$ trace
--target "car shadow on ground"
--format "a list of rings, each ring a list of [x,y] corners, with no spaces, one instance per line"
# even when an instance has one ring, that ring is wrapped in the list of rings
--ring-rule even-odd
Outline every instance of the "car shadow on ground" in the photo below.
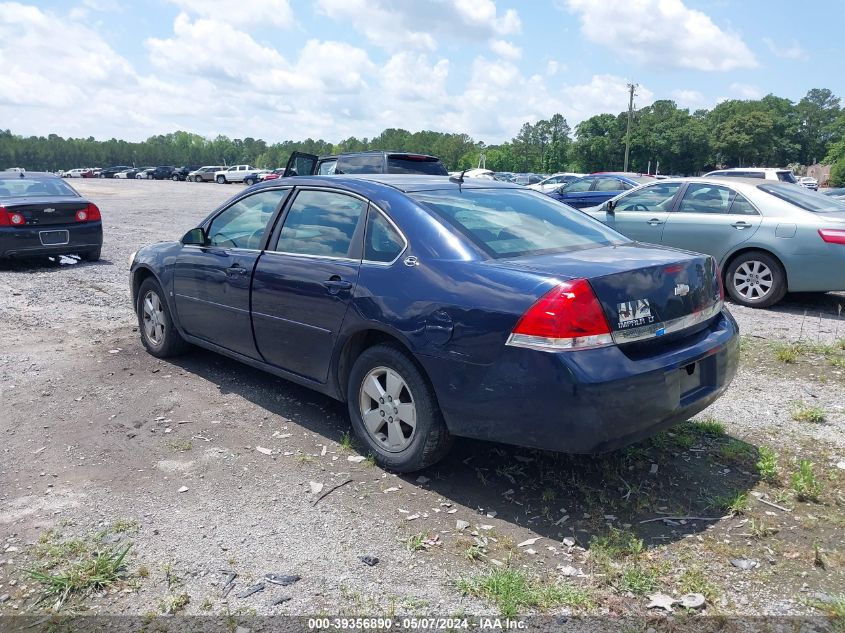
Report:
[[[652,547],[703,532],[733,511],[741,511],[759,478],[755,465],[759,458],[757,447],[729,435],[722,424],[712,419],[680,424],[648,440],[605,455],[568,455],[458,438],[450,454],[441,462],[421,472],[401,476],[405,487],[430,490],[447,502],[461,505],[478,514],[477,524],[484,524],[494,517],[556,541],[568,537],[587,548],[595,537],[631,534]],[[216,385],[222,394],[234,393],[335,443],[351,430],[345,405],[328,397],[210,352],[195,349],[171,362]],[[358,440],[355,447],[366,456],[364,445]]]
[[[0,260],[0,270],[7,272],[36,273],[65,270],[71,267],[80,266],[90,267],[101,266],[113,266],[114,264],[109,259],[102,258],[94,262],[89,262],[81,260],[78,256],[72,255],[61,255],[61,256],[37,258],[13,258],[6,260]]]
[[[812,293],[788,293],[778,304],[765,309],[771,312],[812,316],[818,317],[819,313],[829,316],[838,316],[845,312],[845,293],[838,292],[820,293],[822,292]],[[734,303],[728,303],[729,307],[735,307]]]

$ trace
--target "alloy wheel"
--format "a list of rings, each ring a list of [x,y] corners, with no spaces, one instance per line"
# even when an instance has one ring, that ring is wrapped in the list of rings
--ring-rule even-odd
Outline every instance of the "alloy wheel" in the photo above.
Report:
[[[733,277],[733,282],[736,292],[745,299],[751,301],[757,301],[762,299],[770,293],[774,284],[774,278],[772,270],[763,262],[756,260],[749,260],[738,266]]]
[[[405,380],[394,370],[387,367],[375,367],[367,374],[362,382],[359,394],[359,402],[361,417],[368,433],[384,451],[394,453],[401,452],[410,446],[414,438],[416,427],[416,408],[412,394]]]
[[[164,342],[166,319],[162,303],[157,293],[151,290],[144,295],[142,306],[143,325],[146,337],[154,346],[158,347]]]

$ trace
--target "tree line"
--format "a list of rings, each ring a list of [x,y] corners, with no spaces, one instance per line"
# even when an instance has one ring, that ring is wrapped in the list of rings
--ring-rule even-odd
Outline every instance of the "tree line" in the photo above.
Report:
[[[509,142],[490,146],[465,134],[428,131],[411,132],[390,127],[374,138],[349,138],[337,143],[311,139],[273,143],[253,138],[233,139],[222,135],[211,139],[185,131],[151,137],[141,142],[74,138],[21,136],[0,129],[0,168],[19,166],[32,170],[54,171],[79,167],[124,164],[136,166],[245,163],[268,169],[283,166],[293,151],[321,154],[382,149],[438,155],[450,170],[476,167],[483,155],[487,168],[497,171],[534,172],[619,170],[623,168],[627,118],[626,110],[616,115],[605,113],[587,118],[572,130],[561,114],[523,126]],[[634,112],[630,143],[629,170],[642,172],[659,170],[661,174],[694,175],[714,167],[769,166],[799,166],[822,162],[833,164],[831,183],[845,185],[845,108],[829,89],[812,89],[798,103],[771,94],[756,100],[726,100],[709,110],[688,111],[669,100],[659,100]]]

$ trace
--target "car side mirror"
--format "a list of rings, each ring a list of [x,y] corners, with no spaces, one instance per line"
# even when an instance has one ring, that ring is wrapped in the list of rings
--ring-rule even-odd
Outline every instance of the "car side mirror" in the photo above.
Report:
[[[202,228],[194,228],[187,232],[183,237],[181,241],[183,245],[192,245],[203,246],[207,245],[207,236],[205,232]]]
[[[615,212],[614,210],[615,204],[613,200],[608,200],[605,206],[607,213],[614,214]]]

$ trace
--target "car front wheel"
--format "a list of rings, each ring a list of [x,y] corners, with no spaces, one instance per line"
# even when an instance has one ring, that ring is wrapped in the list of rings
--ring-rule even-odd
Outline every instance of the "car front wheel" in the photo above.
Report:
[[[368,349],[359,356],[351,370],[348,387],[348,407],[354,431],[381,466],[399,472],[412,472],[427,467],[443,458],[451,446],[452,441],[430,383],[407,354],[398,347],[390,344],[381,344]]]
[[[136,309],[142,343],[149,353],[160,358],[166,358],[180,354],[186,349],[187,344],[176,329],[173,323],[169,308],[160,285],[156,279],[150,277],[143,281],[138,292]]]
[[[172,181],[177,182],[179,181],[179,179],[178,175],[175,175],[175,174],[171,176]]]
[[[768,307],[780,301],[785,295],[787,291],[787,284],[785,271],[779,261],[769,254],[759,251],[750,251],[741,255],[732,261],[728,268],[726,275],[726,288],[732,300],[741,305],[749,307],[762,308]]]
[[[226,184],[226,178],[223,176],[221,175],[216,177],[216,182],[219,184]]]

